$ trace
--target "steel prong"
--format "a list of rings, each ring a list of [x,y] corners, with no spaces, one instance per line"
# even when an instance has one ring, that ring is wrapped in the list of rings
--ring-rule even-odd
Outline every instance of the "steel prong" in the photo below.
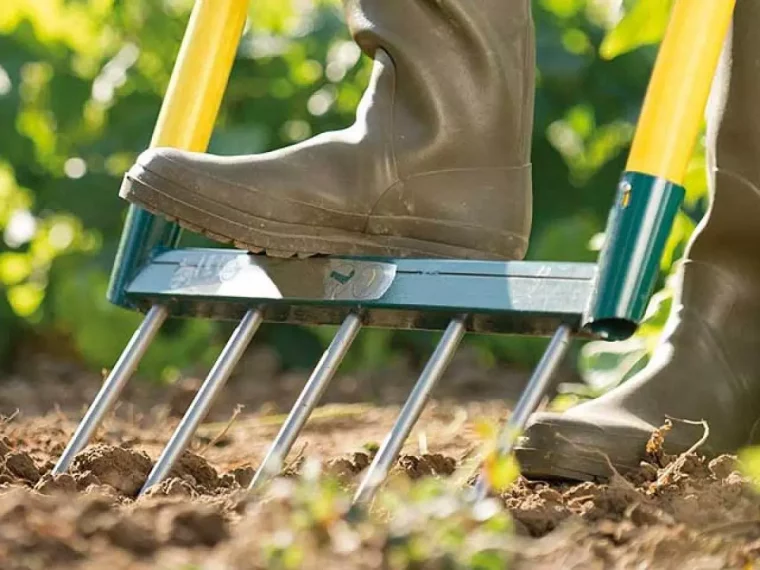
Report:
[[[498,457],[503,457],[512,453],[515,443],[527,424],[530,417],[536,410],[548,389],[552,378],[557,368],[562,361],[570,345],[571,337],[571,328],[567,325],[561,325],[555,333],[509,418],[505,424],[500,434],[495,451]],[[475,501],[481,501],[487,497],[489,490],[487,477],[481,472],[475,487]]]
[[[156,305],[149,310],[140,326],[135,332],[103,384],[100,390],[84,416],[51,473],[56,476],[67,471],[75,457],[88,443],[108,412],[111,410],[127,382],[132,376],[142,358],[168,316],[167,307]]]
[[[263,310],[257,309],[248,311],[237,326],[182,419],[149,475],[139,494],[143,494],[149,489],[160,482],[167,476],[174,464],[187,447],[199,424],[205,417],[216,396],[226,382],[245,351],[263,320]]]
[[[354,497],[354,503],[364,503],[369,502],[388,474],[392,465],[396,460],[403,445],[420,416],[434,387],[445,371],[466,331],[465,317],[460,317],[452,320],[404,405],[394,426],[384,441],[363,479]]]
[[[254,490],[279,473],[286,458],[303,427],[321,398],[359,331],[361,327],[361,317],[353,312],[345,319],[330,345],[324,353],[314,370],[262,462],[249,486],[249,490]]]

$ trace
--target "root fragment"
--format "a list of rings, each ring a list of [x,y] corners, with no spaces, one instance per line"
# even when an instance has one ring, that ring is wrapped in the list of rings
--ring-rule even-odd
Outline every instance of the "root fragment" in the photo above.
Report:
[[[703,434],[699,440],[688,449],[682,453],[661,472],[656,481],[651,484],[647,490],[647,494],[651,495],[655,493],[671,482],[674,475],[681,470],[687,458],[697,451],[708,439],[710,431],[708,423],[704,420],[696,421],[678,419],[679,421],[693,425],[703,425]],[[672,428],[672,422],[666,419],[666,424],[671,424],[667,431]],[[648,443],[647,448],[650,448]]]

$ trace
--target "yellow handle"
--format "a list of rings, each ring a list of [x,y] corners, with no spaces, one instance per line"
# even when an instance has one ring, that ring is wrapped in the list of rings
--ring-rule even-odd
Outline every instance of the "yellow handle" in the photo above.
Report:
[[[682,184],[697,138],[722,48],[730,26],[736,0],[676,0],[666,32],[660,48],[636,131],[626,170],[660,177],[676,184]]]
[[[203,151],[207,149],[247,17],[248,0],[196,0],[153,134],[150,147],[165,146],[195,151]]]

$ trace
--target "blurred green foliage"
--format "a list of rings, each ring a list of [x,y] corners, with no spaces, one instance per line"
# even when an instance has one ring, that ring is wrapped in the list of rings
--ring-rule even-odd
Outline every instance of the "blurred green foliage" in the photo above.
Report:
[[[350,565],[348,556],[370,556],[374,548],[382,555],[382,567],[411,569],[438,568],[457,570],[499,570],[512,567],[514,524],[502,501],[494,498],[473,502],[468,489],[454,482],[452,478],[427,477],[413,481],[405,477],[393,477],[378,494],[371,506],[353,505],[344,483],[328,467],[323,471],[318,463],[306,460],[299,477],[275,480],[269,488],[259,516],[267,520],[258,537],[261,547],[250,552],[251,559],[268,568],[288,570],[302,568],[306,560],[320,560],[326,554],[335,566]]]
[[[0,18],[0,239],[0,364],[12,363],[15,351],[28,337],[70,337],[74,350],[93,366],[111,366],[141,317],[108,305],[103,296],[126,207],[117,195],[121,175],[148,144],[192,4],[192,0],[4,0]],[[535,216],[530,258],[591,261],[626,154],[670,3],[660,0],[537,0],[533,2],[537,31],[538,72],[533,150],[535,198]],[[250,21],[237,58],[209,151],[221,154],[255,153],[287,145],[316,133],[349,125],[372,64],[349,39],[337,0],[258,0],[251,5]],[[216,326],[206,321],[170,325],[142,366],[147,375],[167,379],[188,365],[207,365],[215,353]],[[290,365],[311,365],[327,341],[329,331],[268,326],[257,341],[274,343]],[[366,331],[351,358],[353,363],[370,366],[387,360],[394,350],[427,350],[430,337],[389,331]],[[676,259],[704,204],[703,156],[699,155],[689,185],[689,200],[672,240],[665,269]],[[505,337],[472,338],[486,359],[505,359],[526,364],[537,358],[544,341]],[[201,244],[198,237],[187,236],[184,243]]]

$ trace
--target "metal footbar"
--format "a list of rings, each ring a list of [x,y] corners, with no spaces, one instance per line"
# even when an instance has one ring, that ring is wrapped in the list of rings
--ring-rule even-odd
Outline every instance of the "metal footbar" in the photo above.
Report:
[[[541,401],[573,337],[619,340],[634,334],[654,288],[664,247],[684,194],[682,183],[695,142],[734,1],[699,0],[701,10],[691,10],[691,1],[677,0],[653,73],[627,165],[616,194],[598,263],[516,262],[335,257],[284,260],[255,255],[239,250],[178,248],[179,227],[131,205],[115,262],[108,297],[116,305],[144,312],[146,316],[115,365],[52,472],[64,473],[111,409],[165,320],[171,317],[195,317],[240,321],[146,480],[140,494],[163,481],[186,447],[262,322],[340,326],[312,374],[249,486],[256,490],[276,475],[362,326],[443,331],[443,335],[389,433],[363,477],[355,496],[356,503],[371,500],[387,475],[463,337],[469,332],[519,334],[552,337],[546,352],[503,429],[496,453],[511,454],[517,437]],[[207,147],[247,15],[248,0],[196,0],[150,146],[167,146],[202,152]],[[481,499],[489,494],[488,477],[480,476],[474,494]]]

